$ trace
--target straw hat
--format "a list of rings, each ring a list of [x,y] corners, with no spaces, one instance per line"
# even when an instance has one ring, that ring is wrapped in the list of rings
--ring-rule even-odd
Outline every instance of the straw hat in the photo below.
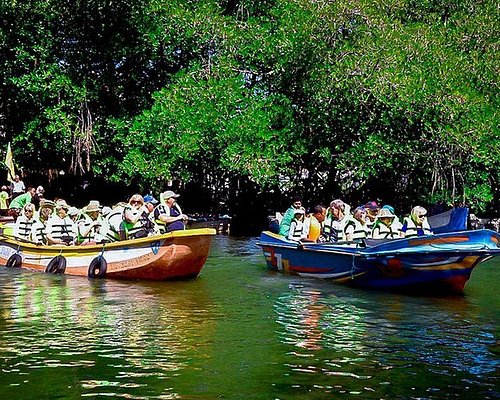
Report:
[[[100,205],[99,201],[93,200],[92,199],[86,207],[85,206],[85,211],[87,212],[91,212],[100,211]]]
[[[56,209],[64,209],[69,210],[70,208],[70,207],[66,202],[65,200],[59,199],[55,204]]]
[[[45,208],[54,208],[56,205],[53,201],[44,199],[40,203],[40,209]]]

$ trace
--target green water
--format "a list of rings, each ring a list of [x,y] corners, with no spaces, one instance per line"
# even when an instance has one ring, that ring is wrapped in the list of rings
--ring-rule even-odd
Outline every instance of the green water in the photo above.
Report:
[[[131,399],[321,399],[343,398],[364,399],[500,399],[498,387],[499,345],[498,339],[499,305],[498,285],[500,262],[489,261],[475,270],[463,297],[429,298],[366,291],[269,272],[255,240],[216,237],[207,265],[198,279],[186,282],[162,283],[92,281],[85,278],[52,276],[26,271],[0,269],[0,399],[126,398]]]

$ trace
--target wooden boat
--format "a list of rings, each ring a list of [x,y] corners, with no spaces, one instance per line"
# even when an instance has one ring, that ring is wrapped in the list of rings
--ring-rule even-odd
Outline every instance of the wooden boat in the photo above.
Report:
[[[383,242],[367,240],[360,244],[310,243],[300,243],[289,241],[279,235],[269,232],[263,232],[258,243],[262,248],[269,268],[309,277],[326,278],[338,282],[366,288],[379,289],[394,289],[413,292],[456,293],[462,293],[473,269],[480,263],[500,254],[500,234],[490,230],[474,230],[424,236],[416,238],[391,240]]]
[[[161,235],[117,242],[83,246],[66,246],[62,245],[46,246],[41,246],[4,235],[0,235],[0,264],[13,268],[20,267],[48,273],[64,274],[100,278],[159,280],[186,279],[197,277],[204,265],[208,256],[212,239],[216,232],[214,229],[191,229],[193,230],[176,231]]]

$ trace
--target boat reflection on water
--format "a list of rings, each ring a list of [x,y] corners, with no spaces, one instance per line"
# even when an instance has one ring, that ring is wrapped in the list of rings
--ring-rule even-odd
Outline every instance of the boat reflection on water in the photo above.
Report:
[[[217,309],[206,294],[203,281],[161,283],[149,282],[125,282],[109,280],[88,280],[77,277],[53,276],[18,271],[14,274],[9,270],[11,283],[0,288],[1,311],[0,316],[0,354],[3,371],[11,382],[18,379],[24,390],[34,393],[45,380],[58,383],[62,392],[69,394],[72,387],[75,395],[93,396],[97,395],[135,397],[142,395],[176,397],[176,391],[164,382],[177,374],[187,366],[193,357],[201,357],[197,353],[202,352],[206,335],[211,335],[215,325],[213,314]],[[11,384],[11,392],[3,393],[15,399],[16,388]]]
[[[487,398],[493,389],[489,383],[495,371],[495,356],[490,350],[495,344],[494,332],[481,330],[474,322],[475,317],[466,297],[446,298],[422,298],[362,291],[329,286],[325,284],[307,282],[290,284],[288,291],[277,299],[274,308],[279,326],[278,335],[282,343],[287,346],[287,362],[284,366],[288,371],[280,384],[281,388],[309,390],[311,394],[342,393],[356,393],[372,398],[386,397],[391,398],[410,391],[417,397],[423,396],[431,390],[443,393],[460,393],[459,386],[470,387],[467,383],[470,379],[484,382],[471,389],[482,398]],[[456,376],[456,387],[452,388],[448,376]],[[408,369],[414,377],[409,380]]]

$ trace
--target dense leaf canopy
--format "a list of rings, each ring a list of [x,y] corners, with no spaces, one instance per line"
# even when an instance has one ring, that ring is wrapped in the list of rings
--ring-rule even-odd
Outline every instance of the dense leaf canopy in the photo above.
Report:
[[[376,198],[408,209],[412,205],[439,201],[466,203],[478,209],[499,210],[500,157],[499,44],[500,12],[496,1],[408,0],[340,0],[336,1],[288,0],[142,0],[118,1],[10,0],[0,4],[0,83],[0,125],[3,150],[11,140],[17,164],[29,172],[49,176],[62,170],[73,176],[120,182],[143,189],[163,190],[168,182],[208,189],[214,205],[247,184],[257,193],[301,193],[308,201],[328,201],[339,196],[354,203]]]

